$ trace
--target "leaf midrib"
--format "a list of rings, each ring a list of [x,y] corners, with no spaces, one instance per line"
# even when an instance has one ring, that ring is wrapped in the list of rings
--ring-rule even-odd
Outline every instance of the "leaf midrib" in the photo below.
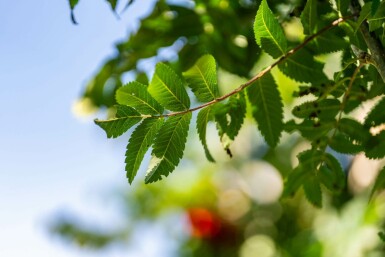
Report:
[[[273,40],[280,50],[283,55],[284,51],[273,36],[270,31],[265,21],[265,18],[263,13],[265,12],[264,10],[264,6],[262,6],[262,19],[264,26],[266,30],[269,34]],[[266,3],[265,3],[266,5],[268,4]],[[268,11],[270,11],[269,8]]]
[[[168,92],[186,109],[188,109],[188,108],[174,93],[170,90],[166,84],[161,78],[159,75],[156,75],[160,81],[161,83]]]

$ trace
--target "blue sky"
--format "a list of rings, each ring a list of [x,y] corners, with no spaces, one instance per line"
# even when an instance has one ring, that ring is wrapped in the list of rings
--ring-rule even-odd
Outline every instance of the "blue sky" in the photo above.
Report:
[[[47,219],[60,210],[69,210],[101,220],[107,221],[114,220],[114,206],[108,199],[100,200],[102,194],[117,185],[126,186],[124,170],[124,143],[106,139],[104,132],[94,125],[91,118],[86,122],[76,118],[71,111],[72,106],[79,96],[87,81],[107,57],[114,52],[113,44],[127,35],[129,31],[138,25],[136,18],[147,13],[153,1],[149,0],[137,1],[118,21],[104,0],[82,0],[75,12],[79,25],[75,26],[70,22],[68,1],[37,0],[39,1],[0,1],[0,30],[0,165],[0,256],[47,256],[97,256],[94,252],[81,251],[71,248],[47,232]],[[113,249],[98,255],[101,256],[121,256],[120,250]]]

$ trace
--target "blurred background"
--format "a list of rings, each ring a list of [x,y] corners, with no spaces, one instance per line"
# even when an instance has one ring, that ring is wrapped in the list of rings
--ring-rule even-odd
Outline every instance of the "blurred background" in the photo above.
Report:
[[[213,123],[208,128],[209,147],[217,163],[206,162],[203,150],[195,133],[190,133],[184,159],[169,178],[152,185],[144,185],[145,162],[133,185],[127,185],[124,169],[124,153],[129,133],[118,139],[107,140],[104,132],[93,123],[93,118],[106,116],[114,103],[113,94],[117,87],[133,79],[146,81],[157,61],[170,61],[174,68],[184,71],[204,52],[210,52],[216,57],[219,67],[219,81],[222,93],[235,88],[253,74],[272,61],[258,49],[254,42],[251,23],[258,5],[253,1],[195,1],[169,1],[172,5],[152,0],[135,1],[125,12],[114,14],[105,1],[81,1],[74,11],[78,26],[71,23],[68,1],[36,1],[0,2],[0,75],[1,81],[0,108],[0,256],[128,256],[239,256],[244,257],[307,256],[384,256],[384,247],[378,235],[382,230],[385,213],[384,196],[380,194],[369,203],[368,190],[380,164],[360,156],[337,155],[349,177],[346,187],[337,197],[324,193],[324,208],[316,209],[307,202],[301,190],[291,198],[280,199],[286,174],[296,165],[296,155],[309,147],[309,143],[299,139],[298,135],[283,135],[281,144],[273,150],[266,146],[249,114],[237,138],[231,143],[232,159],[224,152]],[[298,21],[289,19],[289,12],[295,4],[290,1],[279,7],[280,1],[271,1],[281,13],[286,34],[294,43],[304,37]],[[276,70],[272,70],[286,105],[294,104],[291,95],[299,86]],[[319,57],[327,62],[325,71],[331,75],[339,53]],[[117,9],[125,9],[122,1]]]

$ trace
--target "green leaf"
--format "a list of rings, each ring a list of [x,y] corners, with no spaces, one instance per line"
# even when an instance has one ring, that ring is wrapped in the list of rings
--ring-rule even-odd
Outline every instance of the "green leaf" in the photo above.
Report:
[[[363,22],[371,16],[371,10],[372,2],[366,2],[364,6],[362,8],[360,12],[360,15],[357,21],[357,23],[356,32],[357,32]]]
[[[373,136],[366,142],[365,143],[365,156],[371,159],[379,159],[384,157],[385,155],[385,131],[381,131],[380,134]]]
[[[69,0],[70,8],[73,10],[77,4],[78,4],[79,0]]]
[[[324,120],[329,120],[333,119],[337,115],[340,110],[340,106],[341,104],[339,100],[335,99],[323,99],[325,100],[317,101],[312,101],[306,102],[298,106],[294,107],[292,112],[294,116],[298,117],[299,118],[313,118],[317,117]]]
[[[349,8],[350,0],[336,0],[337,10],[343,15],[345,15],[347,12],[348,6]]]
[[[118,0],[107,0],[107,3],[108,1],[113,11],[116,11],[116,8]]]
[[[190,105],[190,100],[185,89],[182,81],[178,75],[167,65],[159,62],[156,66],[154,75],[148,89],[149,93],[163,106],[169,110],[174,111],[180,111],[187,110]]]
[[[108,120],[95,120],[95,123],[103,129],[106,133],[108,138],[116,138],[124,133],[133,126],[142,120],[141,114],[134,109],[127,106],[119,105],[115,107],[117,108],[116,117]]]
[[[299,153],[297,157],[299,161],[299,165],[289,174],[285,183],[284,189],[283,196],[293,196],[298,189],[311,177],[316,170],[316,168],[321,161],[321,157],[318,151],[310,150],[306,150],[306,151]]]
[[[315,32],[317,21],[318,23],[319,18],[317,15],[317,0],[308,0],[306,3],[305,7],[300,17],[301,18],[301,22],[303,26],[304,30],[304,34],[309,35],[313,34],[314,30]]]
[[[309,172],[306,172],[305,170],[298,166],[291,172],[289,174],[286,181],[285,180],[284,190],[282,194],[283,198],[284,197],[294,196],[295,192],[300,188],[309,175]]]
[[[372,16],[375,15],[380,5],[380,0],[372,0],[371,13]]]
[[[380,125],[384,123],[385,123],[385,97],[383,97],[373,108],[367,116],[364,123],[365,127],[372,127]]]
[[[138,82],[134,81],[124,86],[119,88],[116,93],[116,99],[118,103],[122,105],[126,105],[135,108],[139,112],[143,114],[153,115],[154,114],[163,114],[163,108],[148,92],[146,86]]]
[[[372,198],[375,192],[381,190],[385,189],[385,167],[383,167],[379,172],[376,178],[375,182],[371,191],[370,198]]]
[[[371,13],[371,17],[367,19],[369,23],[369,30],[372,31],[373,31],[382,27],[385,21],[385,2],[382,2],[378,9],[375,13]],[[373,11],[373,8],[374,2],[372,2],[372,10],[370,11]]]
[[[279,69],[286,75],[291,78],[299,82],[303,82],[320,83],[328,80],[326,76],[323,72],[323,64],[314,60],[314,57],[306,50],[302,49],[302,50],[296,53],[291,56],[284,62],[278,65]]]
[[[283,125],[286,132],[292,133],[292,131],[297,130],[300,132],[303,137],[311,141],[316,141],[327,135],[327,134],[334,126],[334,120],[330,121],[317,121],[306,119],[299,124],[297,124],[292,120]]]
[[[74,15],[74,8],[75,8],[79,1],[80,0],[69,0],[70,7],[71,11],[71,22],[72,20],[73,24],[77,24],[77,22]]]
[[[269,146],[274,147],[278,143],[281,133],[283,129],[283,106],[281,97],[276,84],[272,75],[269,73],[263,76],[252,85],[248,87],[247,91],[249,100],[252,106],[252,114],[258,125],[258,128]]]
[[[224,135],[228,135],[229,139],[234,140],[242,126],[245,117],[246,111],[246,103],[245,98],[243,92],[241,92],[236,95],[231,96],[226,104],[216,104],[214,110],[215,114],[214,114],[218,129],[219,135],[222,139]]]
[[[191,88],[198,100],[202,102],[208,102],[213,100],[217,98],[219,94],[218,84],[217,79],[216,66],[215,59],[210,55],[204,55],[196,62],[194,66],[187,71],[183,73],[184,76],[188,84]]]
[[[327,187],[331,192],[336,193],[340,193],[343,189],[345,187],[346,181],[346,175],[337,159],[332,155],[328,153],[324,153],[324,162],[319,169],[318,175],[319,181]]]
[[[126,160],[125,158],[127,177],[130,185],[136,175],[145,154],[149,148],[151,146],[158,131],[163,124],[163,118],[155,119],[145,119],[135,130],[130,137],[126,152]]]
[[[304,182],[303,187],[305,194],[306,197],[310,203],[319,208],[323,207],[322,206],[322,194],[320,184],[318,180],[315,176],[311,176]]]
[[[285,54],[287,47],[287,42],[283,31],[280,25],[274,16],[268,5],[266,0],[262,0],[257,13],[254,24],[254,32],[257,44],[267,53],[273,57],[273,58],[277,58]]]
[[[206,131],[208,122],[212,119],[212,111],[211,107],[206,107],[199,112],[197,116],[197,124],[196,126],[200,141],[201,141],[204,148],[205,154],[207,159],[211,162],[215,162],[214,158],[211,155],[207,146],[206,139]]]
[[[184,150],[189,128],[189,124],[192,116],[191,112],[181,115],[169,117],[160,129],[154,142],[152,154],[151,166],[148,171],[145,180],[146,183],[151,183],[162,179],[162,176],[166,176],[175,169],[183,155]]]
[[[328,31],[318,36],[308,44],[309,48],[314,51],[317,55],[330,53],[342,50],[348,47],[349,44],[344,40],[343,35],[339,35],[334,32],[330,31]]]
[[[338,152],[348,154],[355,154],[363,150],[363,144],[369,139],[369,135],[368,131],[364,128],[362,124],[355,120],[347,118],[344,118],[339,121],[337,129],[334,135],[330,140],[329,144],[331,148]]]

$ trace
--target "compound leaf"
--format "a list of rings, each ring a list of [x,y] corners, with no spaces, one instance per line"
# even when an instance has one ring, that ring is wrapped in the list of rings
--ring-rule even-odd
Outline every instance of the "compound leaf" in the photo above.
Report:
[[[149,93],[163,106],[169,110],[174,111],[180,111],[187,110],[190,105],[190,100],[185,89],[182,81],[178,75],[167,65],[163,63],[158,63],[156,66],[154,75],[150,84],[148,88]]]
[[[278,143],[281,133],[283,129],[283,106],[281,97],[276,84],[272,75],[269,73],[263,76],[247,89],[248,97],[250,102],[252,106],[252,114],[258,125],[258,128],[269,146],[274,147]]]
[[[184,76],[188,84],[192,89],[193,92],[199,101],[204,102],[208,102],[217,98],[219,94],[218,84],[217,79],[216,66],[215,59],[210,55],[204,55],[196,62],[194,66],[187,71],[183,73]]]
[[[212,111],[211,107],[206,107],[199,112],[197,116],[197,122],[196,126],[200,141],[201,141],[204,148],[205,153],[206,157],[210,162],[214,162],[215,161],[211,154],[210,154],[206,141],[206,131],[208,122],[212,119]]]
[[[95,123],[103,129],[106,133],[108,138],[115,138],[121,135],[137,123],[142,120],[141,114],[134,109],[130,107],[122,105],[118,105],[117,107],[116,117],[108,120],[95,120]]]
[[[257,44],[267,53],[273,57],[273,58],[277,58],[286,53],[287,46],[287,42],[283,31],[280,25],[272,12],[269,7],[266,0],[262,0],[258,10],[254,24],[254,32]]]
[[[182,115],[172,116],[167,119],[160,129],[155,139],[153,147],[151,165],[147,173],[145,180],[146,183],[151,183],[162,179],[162,176],[166,176],[175,169],[183,155],[184,150],[189,128],[189,124],[192,116],[191,112]]]
[[[147,86],[144,85],[136,81],[133,81],[124,86],[119,88],[116,93],[116,99],[118,103],[122,105],[126,105],[135,108],[139,112],[143,114],[150,114],[148,115],[157,114],[163,114],[163,107],[149,94],[147,90]]]
[[[149,148],[152,144],[157,133],[163,123],[163,117],[158,119],[145,119],[135,130],[130,137],[129,142],[127,146],[125,163],[126,163],[125,169],[126,169],[128,181],[131,184],[133,180],[136,175],[145,154]]]

